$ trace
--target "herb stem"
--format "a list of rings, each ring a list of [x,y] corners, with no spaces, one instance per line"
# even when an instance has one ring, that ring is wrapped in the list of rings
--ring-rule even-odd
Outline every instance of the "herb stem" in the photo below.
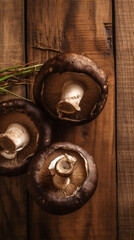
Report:
[[[17,94],[2,87],[2,89],[0,86],[0,91],[3,93],[7,93],[15,96],[24,100],[26,100],[32,102],[32,100],[30,100],[24,97]]]

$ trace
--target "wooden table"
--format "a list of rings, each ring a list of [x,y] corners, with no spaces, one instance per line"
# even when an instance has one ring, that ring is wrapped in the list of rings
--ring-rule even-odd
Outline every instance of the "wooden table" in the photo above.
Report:
[[[38,45],[44,48],[53,48],[65,52],[72,52],[84,54],[93,60],[105,71],[108,76],[109,92],[107,104],[102,112],[96,120],[82,126],[62,128],[58,126],[55,132],[55,137],[54,141],[68,141],[79,145],[87,150],[90,154],[94,156],[98,169],[99,179],[97,189],[91,200],[79,210],[71,214],[63,216],[57,216],[49,214],[40,209],[27,192],[26,181],[26,174],[15,177],[0,177],[0,240],[96,240],[134,240],[134,182],[134,142],[133,138],[134,134],[134,82],[133,78],[134,62],[134,39],[133,35],[134,17],[133,13],[134,7],[134,1],[120,0],[113,1],[109,0],[29,0],[1,0],[0,9],[0,69],[26,62],[34,62],[42,63],[56,54],[55,52],[49,50],[45,51],[33,47]],[[15,93],[32,98],[32,85],[30,88],[20,87],[14,88]],[[14,97],[0,95],[0,101]]]

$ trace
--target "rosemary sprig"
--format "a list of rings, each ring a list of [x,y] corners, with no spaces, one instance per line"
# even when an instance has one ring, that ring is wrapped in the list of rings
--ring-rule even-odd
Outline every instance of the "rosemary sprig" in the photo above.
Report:
[[[13,68],[13,67],[6,69],[0,71],[0,82],[3,81],[4,81],[10,78],[16,78],[14,77],[19,76],[23,75],[22,76],[26,75],[30,75],[30,74],[38,72],[43,64],[40,64],[36,65],[27,67],[19,66]],[[6,76],[5,73],[5,72],[7,72]]]
[[[0,70],[0,94],[4,93],[5,94],[11,94],[20,98],[25,99],[27,99],[9,90],[11,88],[15,86],[20,85],[31,84],[30,79],[26,78],[27,77],[33,74],[35,74],[39,71],[43,64],[38,64],[30,66],[27,66],[30,64],[25,64],[27,65],[19,65],[14,67],[10,67],[5,69]],[[34,48],[45,51],[53,51],[57,53],[63,53],[63,52],[57,49],[52,49],[54,48],[44,46],[40,46],[40,45],[36,43],[33,47]],[[32,64],[34,63],[29,63]],[[24,78],[25,76],[25,80]]]
[[[12,95],[13,95],[24,100],[30,101],[31,103],[32,100],[26,98],[11,91],[6,89],[7,88],[1,88],[0,86],[0,92],[2,93],[6,93]]]
[[[0,70],[0,73],[7,72],[18,68],[22,67],[20,64],[19,66],[13,67],[8,68]]]
[[[23,65],[25,66],[21,65],[4,69],[0,70],[0,93],[3,94],[10,94],[23,99],[27,99],[23,97],[9,90],[9,89],[19,85],[25,85],[30,84],[30,79],[26,79],[26,77],[31,76],[33,74],[37,73],[39,71],[43,64],[38,64],[30,66]],[[25,76],[25,80],[24,78]]]

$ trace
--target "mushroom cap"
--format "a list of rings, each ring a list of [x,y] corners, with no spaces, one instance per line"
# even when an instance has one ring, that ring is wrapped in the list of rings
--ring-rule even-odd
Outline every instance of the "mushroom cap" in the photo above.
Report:
[[[106,102],[107,98],[108,90],[107,77],[103,71],[92,61],[88,57],[78,54],[70,53],[65,54],[59,54],[54,57],[50,59],[46,62],[38,73],[35,80],[33,89],[33,93],[35,101],[42,109],[48,112],[50,116],[56,119],[77,124],[79,124],[90,121],[97,117],[102,110]],[[72,80],[82,85],[85,90],[84,95],[80,103],[81,111],[76,111],[75,114],[63,114],[63,116],[59,118],[58,114],[56,110],[56,106],[61,98],[62,92],[63,87],[65,82],[70,81],[68,80]]]
[[[27,179],[28,189],[31,194],[38,205],[46,211],[50,213],[59,215],[68,214],[80,208],[87,202],[94,192],[96,188],[97,184],[97,169],[93,158],[84,150],[80,147],[74,144],[66,142],[59,142],[54,144],[47,148],[47,151],[39,151],[34,157],[32,161],[29,166]],[[50,173],[49,168],[50,163],[59,155],[57,154],[63,154],[63,152],[72,155],[78,159],[74,165],[74,172],[70,177],[70,182],[65,189],[59,189],[54,186],[53,181],[53,177]]]
[[[39,149],[41,149],[49,145],[51,141],[51,129],[49,124],[45,117],[44,113],[39,110],[36,105],[31,102],[29,102],[25,100],[17,99],[12,99],[14,100],[3,101],[5,102],[0,102],[0,134],[5,132],[8,126],[9,125],[13,123],[18,123],[24,126],[27,130],[30,136],[30,141],[27,146],[24,147],[21,151],[17,152],[17,156],[12,159],[7,159],[0,155],[0,174],[2,175],[11,176],[20,174],[26,171],[28,164],[31,159],[31,156]]]

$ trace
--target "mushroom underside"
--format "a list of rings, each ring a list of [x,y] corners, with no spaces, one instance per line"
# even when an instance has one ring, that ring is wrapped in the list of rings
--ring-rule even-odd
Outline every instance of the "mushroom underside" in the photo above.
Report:
[[[101,90],[99,84],[92,78],[86,74],[82,73],[72,72],[65,72],[61,74],[59,73],[52,73],[45,77],[43,84],[42,95],[42,101],[44,106],[51,114],[60,118],[65,119],[79,120],[81,121],[89,118],[91,113],[92,112],[96,109],[97,105],[101,100]],[[72,110],[69,114],[69,108],[71,109],[69,105],[70,103],[67,98],[67,101],[62,101],[61,111],[59,114],[58,107],[59,103],[62,99],[65,84],[70,81],[71,81],[74,86],[74,84],[82,87],[84,94],[79,102],[79,106],[73,111],[73,106]],[[75,96],[75,93],[73,99],[76,98],[77,100],[77,93]],[[62,112],[62,108],[67,109],[63,111]]]
[[[24,164],[27,158],[31,156],[35,153],[37,147],[38,139],[38,131],[35,125],[31,119],[21,110],[12,110],[14,111],[6,112],[2,115],[0,115],[0,134],[3,134],[7,129],[10,124],[17,123],[21,125],[26,128],[29,134],[30,138],[30,140],[27,146],[25,146],[22,150],[18,151],[16,156],[12,159],[8,159],[0,155],[0,167],[8,168],[13,169],[11,168],[16,168]],[[1,152],[3,150],[1,146],[0,149]]]
[[[87,170],[85,164],[84,158],[78,153],[72,150],[70,150],[59,148],[53,152],[47,155],[47,156],[38,174],[40,184],[41,184],[43,191],[48,193],[56,197],[60,198],[64,198],[75,195],[75,194],[80,188],[87,177]],[[55,159],[60,156],[64,155],[65,153],[77,159],[77,160],[74,165],[74,169],[72,175],[68,178],[70,178],[70,183],[65,187],[67,188],[59,189],[55,186],[53,181],[53,177],[49,169],[50,163]]]

